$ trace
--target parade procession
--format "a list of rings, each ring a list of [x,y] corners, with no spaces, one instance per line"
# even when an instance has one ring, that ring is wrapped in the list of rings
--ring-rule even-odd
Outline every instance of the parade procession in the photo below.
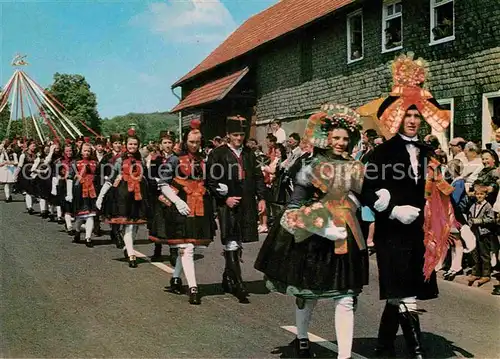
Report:
[[[0,220],[2,271],[0,340],[1,357],[226,358],[498,358],[500,354],[500,97],[500,30],[500,4],[495,0],[485,0],[481,6],[471,0],[394,0],[360,1],[338,0],[267,0],[258,5],[218,1],[189,0],[178,4],[170,1],[148,4],[57,4],[40,12],[39,4],[1,4],[0,9],[12,11],[12,25],[24,10],[55,17],[64,13],[81,15],[72,31],[95,20],[96,29],[81,29],[83,38],[69,31],[63,35],[82,42],[78,54],[88,59],[98,47],[89,44],[112,29],[109,12],[143,11],[124,21],[137,33],[136,51],[145,53],[160,43],[174,50],[167,81],[144,69],[144,65],[159,68],[156,59],[127,50],[119,55],[132,58],[128,65],[111,57],[113,42],[95,70],[81,64],[83,60],[66,53],[61,71],[80,72],[97,84],[98,102],[84,76],[55,73],[52,86],[43,71],[53,71],[56,54],[29,55],[16,53],[0,91]],[[43,21],[35,20],[16,48],[37,49],[24,43]],[[461,24],[473,18],[483,38],[475,38]],[[220,22],[233,24],[221,39],[214,32]],[[146,43],[142,37],[162,33],[162,41]],[[139,114],[152,108],[162,105],[163,112]],[[39,36],[48,36],[54,30],[49,25]],[[133,59],[141,62],[141,69],[132,70]],[[205,34],[201,22],[212,26]],[[101,110],[116,117],[100,117]],[[235,26],[233,15],[243,19]]]

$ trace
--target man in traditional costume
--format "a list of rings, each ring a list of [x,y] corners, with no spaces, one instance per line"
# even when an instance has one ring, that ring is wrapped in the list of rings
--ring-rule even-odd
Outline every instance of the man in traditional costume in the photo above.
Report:
[[[376,148],[367,166],[363,192],[363,202],[375,212],[376,231],[374,237],[379,272],[380,298],[387,301],[380,323],[376,353],[380,356],[394,356],[394,341],[400,324],[411,358],[424,358],[420,337],[421,333],[416,301],[437,298],[438,290],[434,268],[447,248],[447,241],[451,228],[455,221],[449,196],[454,189],[441,177],[440,163],[432,158],[433,151],[419,141],[418,134],[423,119],[437,131],[442,131],[448,126],[450,119],[449,111],[442,110],[429,92],[419,86],[425,81],[424,61],[420,59],[413,61],[413,54],[400,56],[392,65],[394,84],[391,94],[380,107],[378,114],[381,123],[394,137]]]
[[[227,118],[226,127],[229,143],[216,148],[210,153],[207,163],[207,186],[212,196],[216,199],[218,216],[221,233],[221,240],[224,248],[225,266],[222,282],[224,291],[235,295],[241,303],[248,303],[248,292],[243,283],[240,264],[242,253],[242,243],[258,241],[257,223],[259,213],[264,213],[266,206],[265,200],[266,188],[261,171],[254,153],[243,144],[248,123],[241,115]]]

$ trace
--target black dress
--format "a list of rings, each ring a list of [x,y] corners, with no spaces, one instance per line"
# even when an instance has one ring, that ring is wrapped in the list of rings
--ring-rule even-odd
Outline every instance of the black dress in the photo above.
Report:
[[[152,242],[166,243],[166,240],[174,237],[175,229],[173,225],[173,218],[177,215],[177,211],[174,205],[167,199],[163,196],[159,188],[163,184],[167,184],[171,183],[178,165],[179,161],[177,156],[173,154],[169,157],[161,156],[157,156],[151,160],[149,183],[149,201],[151,208],[151,217],[148,222],[149,238]]]
[[[148,184],[145,175],[145,166],[141,160],[126,154],[116,160],[113,170],[108,180],[115,189],[112,199],[106,199],[108,207],[106,215],[109,217],[108,222],[111,224],[146,224],[148,220],[149,216]]]
[[[196,246],[207,246],[212,242],[215,235],[215,226],[212,197],[205,187],[204,178],[205,162],[200,156],[188,154],[179,154],[179,165],[175,176],[169,185],[176,192],[180,199],[187,203],[190,209],[190,214],[186,216],[179,213],[174,204],[170,208],[171,218],[167,220],[172,228],[171,233],[168,233],[169,237],[164,242],[171,246],[187,244],[190,243]]]
[[[94,179],[98,163],[94,160],[83,159],[74,162],[70,172],[69,179],[73,179],[73,193],[72,212],[75,217],[84,217],[95,216],[97,212],[96,201],[98,194],[95,185]]]
[[[357,295],[368,282],[368,255],[358,222],[355,217],[356,207],[348,196],[350,191],[360,192],[363,174],[360,162],[335,160],[318,156],[300,170],[289,205],[280,220],[274,223],[260,251],[254,267],[265,274],[269,289],[307,299],[334,298],[350,295]],[[326,224],[325,218],[347,229],[348,235],[346,240],[332,241],[302,228],[322,227]],[[335,180],[318,182],[311,176],[323,163],[330,163],[336,174]]]
[[[74,161],[70,158],[63,157],[54,162],[55,170],[59,178],[57,184],[57,194],[55,197],[54,201],[57,205],[61,207],[62,213],[63,215],[68,214],[73,214],[73,207],[71,202],[66,201],[67,191],[67,181],[73,162]]]

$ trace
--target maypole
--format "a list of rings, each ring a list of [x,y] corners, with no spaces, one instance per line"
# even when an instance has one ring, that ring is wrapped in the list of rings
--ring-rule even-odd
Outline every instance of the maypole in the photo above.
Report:
[[[22,120],[24,134],[28,135],[29,128],[28,123],[33,122],[33,130],[42,142],[49,137],[45,136],[42,126],[43,121],[47,126],[54,139],[63,139],[67,137],[75,138],[84,135],[77,125],[64,114],[64,107],[53,95],[46,91],[32,79],[20,68],[29,65],[26,60],[26,55],[21,55],[17,54],[10,65],[17,67],[0,94],[0,112],[4,111],[10,100],[11,104],[9,120],[6,133],[7,137],[11,134],[12,121]],[[83,127],[96,136],[100,136],[84,123],[78,120]]]

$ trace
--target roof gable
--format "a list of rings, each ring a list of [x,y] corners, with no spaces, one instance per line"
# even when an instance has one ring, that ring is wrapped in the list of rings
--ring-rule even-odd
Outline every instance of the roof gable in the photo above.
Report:
[[[355,1],[356,0],[281,0],[276,4],[250,18],[237,29],[220,45],[198,65],[188,73],[171,86],[176,87],[187,80],[199,74],[246,53],[268,42],[286,34]]]

